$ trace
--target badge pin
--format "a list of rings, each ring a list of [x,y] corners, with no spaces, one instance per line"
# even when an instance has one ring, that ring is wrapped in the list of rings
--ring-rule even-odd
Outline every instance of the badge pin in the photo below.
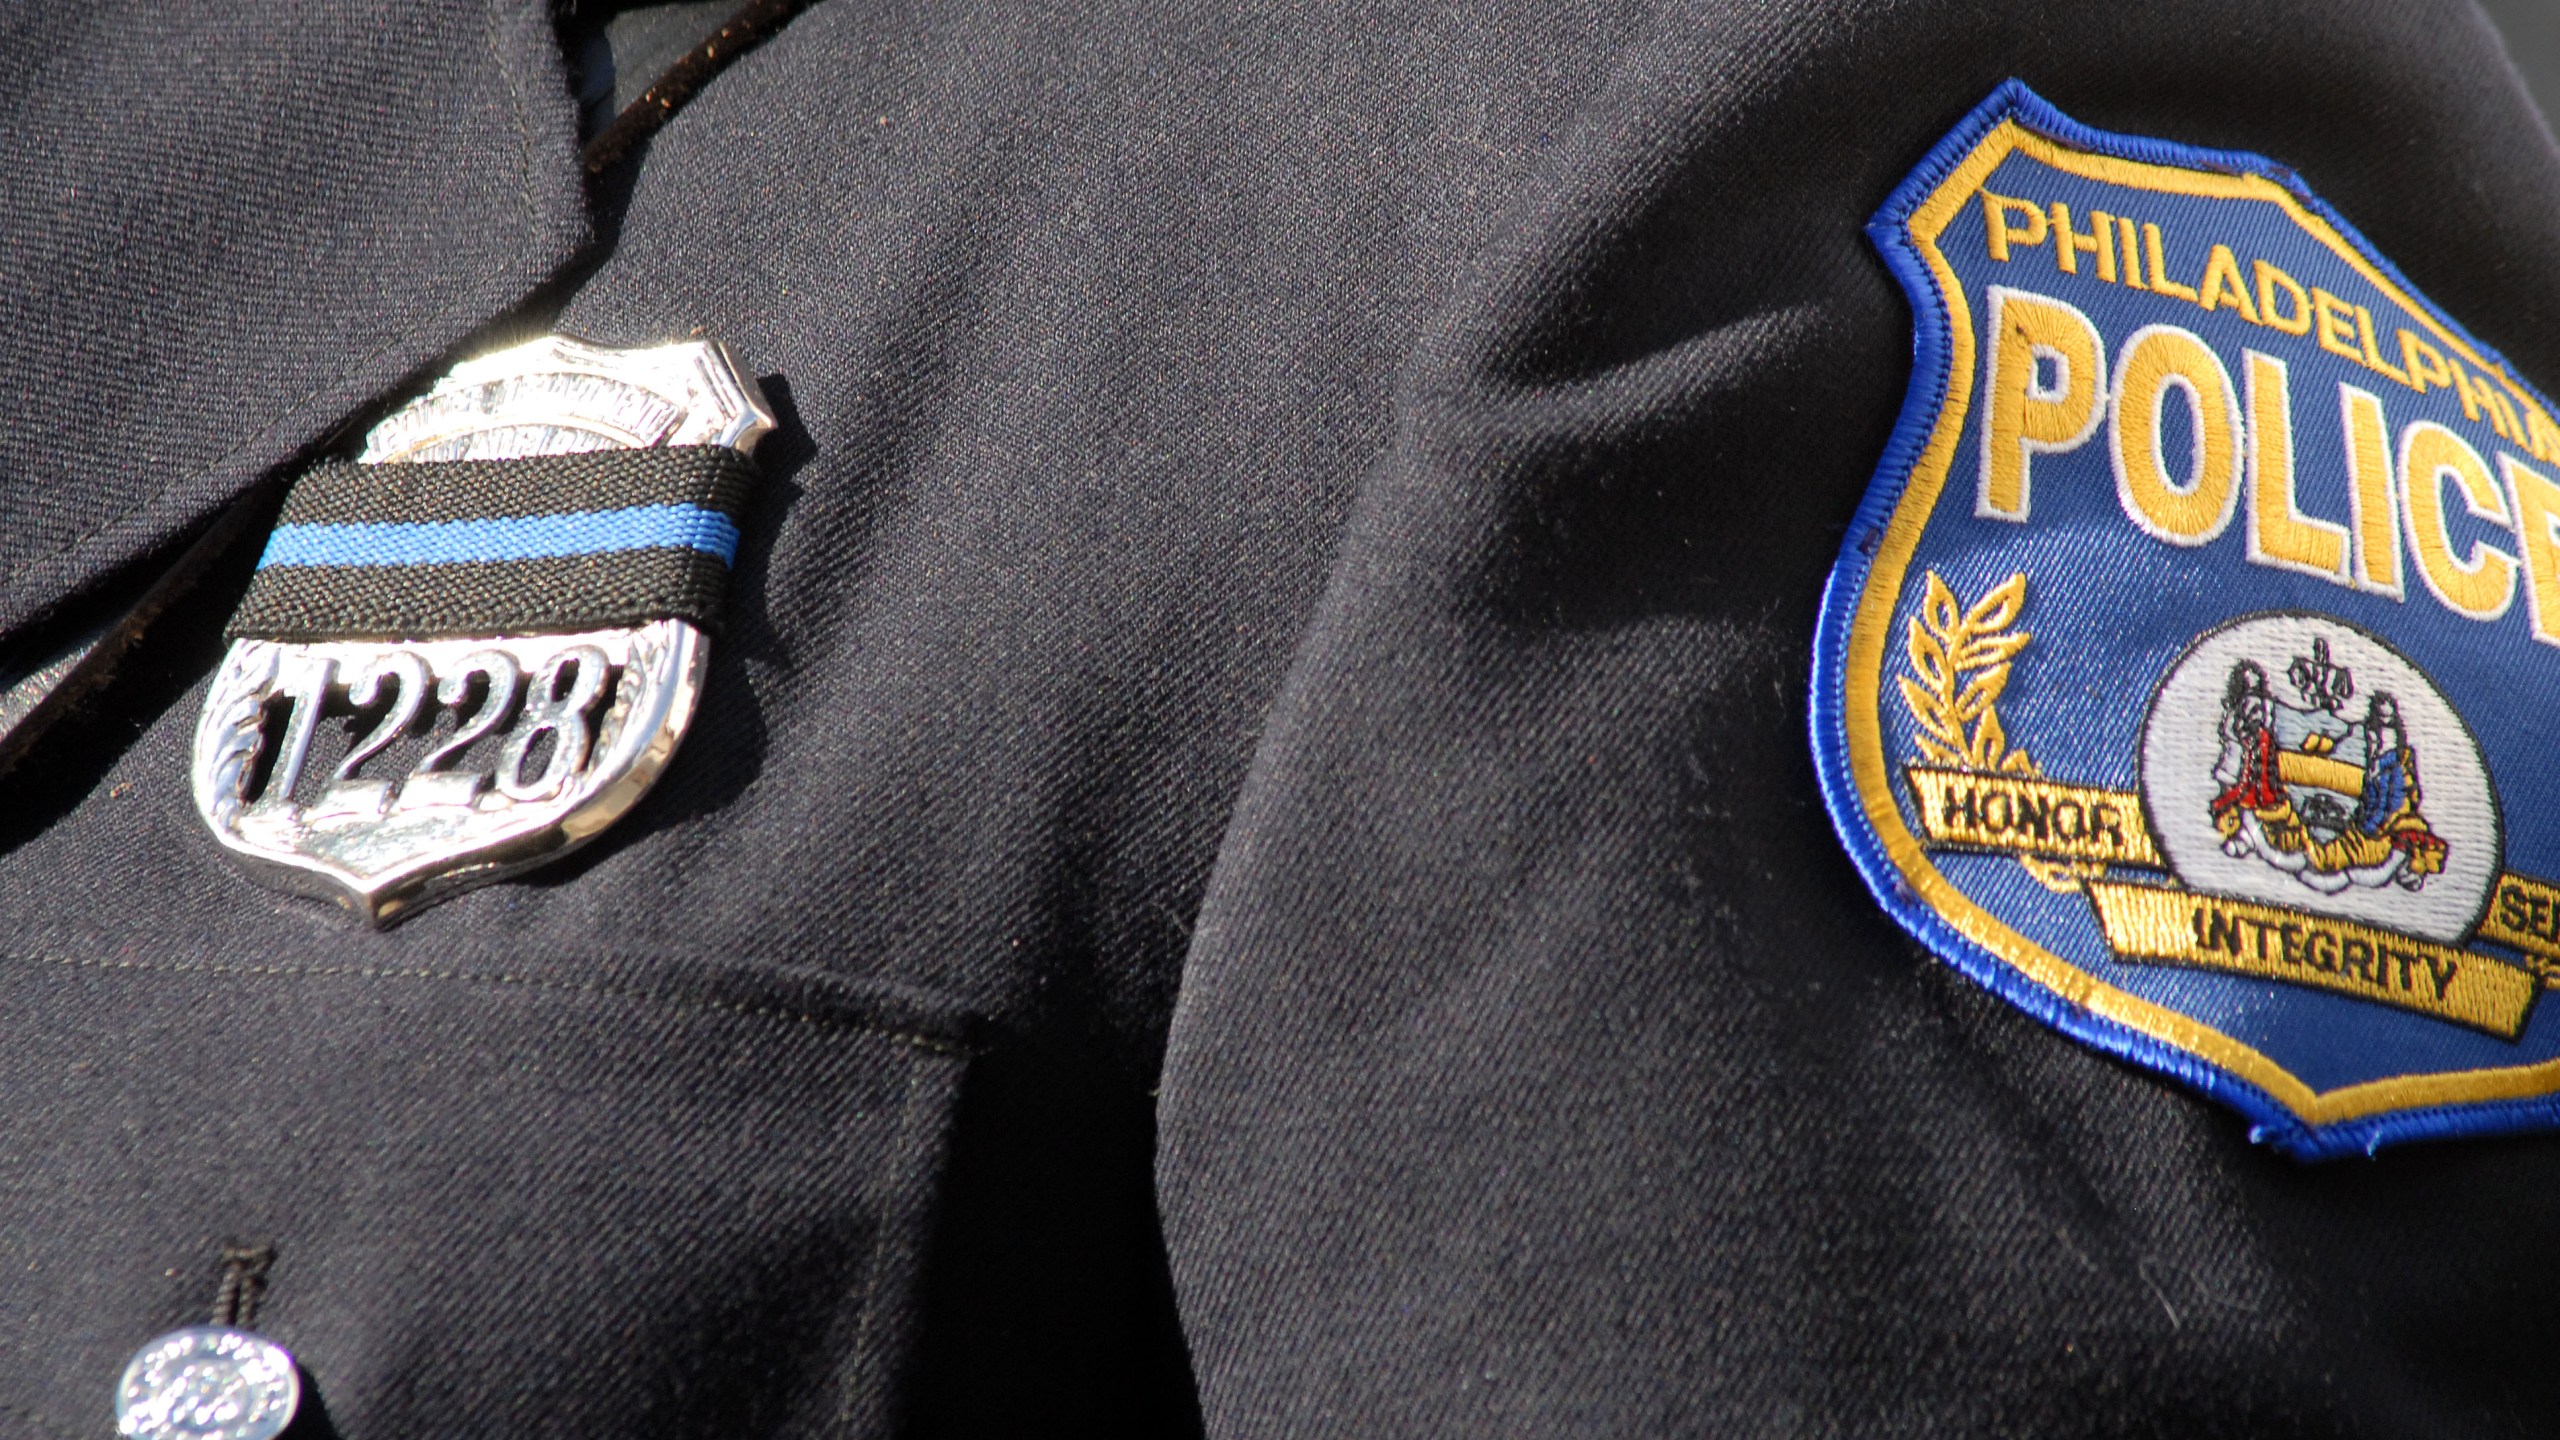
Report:
[[[736,516],[753,478],[745,457],[775,422],[760,393],[724,347],[704,341],[614,352],[551,336],[468,362],[373,428],[356,463],[321,467],[296,483],[238,617],[196,733],[192,771],[195,804],[220,844],[255,875],[283,889],[335,899],[372,926],[560,856],[608,827],[644,794],[671,759],[695,711],[721,591],[737,544]]]

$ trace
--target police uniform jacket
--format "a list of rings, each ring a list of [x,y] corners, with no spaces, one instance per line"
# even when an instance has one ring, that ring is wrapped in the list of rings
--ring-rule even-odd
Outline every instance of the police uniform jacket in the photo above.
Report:
[[[2549,1339],[2560,1316],[2560,1151],[2548,1137],[2457,1141],[2306,1167],[2184,1089],[2061,1038],[1929,957],[1879,910],[1833,836],[1805,734],[1819,593],[1912,377],[1912,315],[1862,227],[1931,144],[2012,77],[2093,126],[2279,157],[2531,378],[2560,384],[2560,155],[2477,12],[2434,0],[1410,4],[822,1],[718,75],[612,174],[587,176],[553,14],[538,0],[21,4],[0,27],[0,634],[26,647],[128,597],[217,516],[278,489],[463,353],[545,330],[621,347],[706,336],[735,347],[777,408],[699,718],[659,788],[588,850],[377,933],[243,879],[188,804],[188,741],[255,538],[159,615],[109,679],[0,780],[0,1432],[100,1434],[116,1373],[145,1338],[202,1316],[225,1243],[276,1247],[256,1325],[302,1361],[312,1433],[376,1440],[437,1436],[2525,1435],[2560,1421]]]

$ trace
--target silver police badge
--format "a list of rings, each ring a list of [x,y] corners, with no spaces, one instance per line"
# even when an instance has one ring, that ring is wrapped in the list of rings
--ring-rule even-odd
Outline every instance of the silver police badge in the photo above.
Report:
[[[372,429],[358,461],[306,475],[287,501],[196,729],[192,775],[195,805],[219,842],[255,875],[284,889],[336,899],[371,926],[557,857],[596,835],[632,807],[667,765],[693,715],[704,675],[708,641],[686,597],[716,596],[736,549],[737,469],[775,421],[761,394],[724,346],[701,341],[613,352],[552,336],[469,361]]]

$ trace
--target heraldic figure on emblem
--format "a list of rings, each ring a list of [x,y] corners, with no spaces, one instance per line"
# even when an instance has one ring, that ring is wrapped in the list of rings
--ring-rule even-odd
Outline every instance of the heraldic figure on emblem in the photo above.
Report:
[[[2142,808],[2170,875],[2188,890],[2460,946],[2470,940],[2504,871],[2503,821],[2478,740],[2431,677],[2381,638],[2330,615],[2263,611],[2199,635],[2170,667],[2155,691],[2140,738]]]
[[[2227,855],[2254,856],[2323,894],[2395,884],[2413,892],[2444,871],[2448,847],[2423,816],[2418,761],[2394,695],[2385,690],[2370,695],[2360,718],[2347,718],[2356,690],[2352,670],[2333,661],[2327,640],[2318,639],[2309,654],[2294,656],[2286,678],[2303,703],[2290,705],[2276,696],[2265,669],[2251,658],[2236,659],[2229,672],[2221,723],[2222,754],[2213,774],[2223,787],[2210,806]]]

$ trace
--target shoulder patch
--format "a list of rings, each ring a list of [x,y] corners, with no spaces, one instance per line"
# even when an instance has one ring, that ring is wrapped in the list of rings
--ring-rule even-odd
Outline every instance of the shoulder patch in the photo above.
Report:
[[[1813,735],[1826,801],[1851,854],[1888,911],[1939,955],[2046,1023],[2238,1108],[2261,1140],[2308,1159],[2434,1136],[2560,1128],[2560,1006],[2539,1003],[2560,970],[2560,432],[2548,403],[2278,164],[2078,126],[2012,81],[1936,148],[1869,226],[1916,313],[1915,370],[1901,419],[1829,582],[1817,642]]]

